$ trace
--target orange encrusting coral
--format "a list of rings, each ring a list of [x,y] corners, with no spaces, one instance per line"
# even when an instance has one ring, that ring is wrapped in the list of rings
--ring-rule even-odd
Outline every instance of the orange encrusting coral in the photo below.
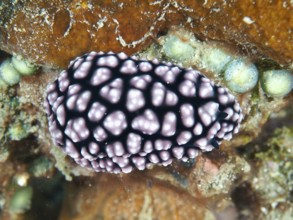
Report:
[[[52,1],[38,0],[33,2],[26,0],[19,2],[12,2],[5,0],[0,7],[0,35],[0,48],[10,53],[17,53],[38,64],[63,67],[73,58],[88,51],[111,51],[118,52],[123,51],[129,55],[145,48],[159,35],[166,32],[171,26],[181,25],[189,29],[203,39],[207,38],[224,42],[235,47],[239,47],[252,58],[263,55],[273,59],[280,63],[287,65],[293,60],[293,51],[292,35],[290,31],[293,27],[291,12],[293,7],[290,1],[280,1],[263,4],[259,2],[255,4],[248,0],[230,3],[222,2],[213,3],[209,2],[180,0],[171,2],[167,1],[144,1],[139,4],[135,1],[125,0],[115,3],[108,0],[101,2],[78,0],[64,1],[58,0]]]
[[[211,215],[203,200],[194,198],[182,190],[176,189],[166,182],[144,177],[140,175],[136,176],[121,178],[108,175],[101,175],[97,178],[93,179],[84,179],[82,184],[78,183],[67,183],[66,189],[66,195],[60,217],[63,220],[71,219],[78,220],[89,220],[99,217],[106,220],[127,219],[152,219],[171,220],[204,219],[204,215]]]

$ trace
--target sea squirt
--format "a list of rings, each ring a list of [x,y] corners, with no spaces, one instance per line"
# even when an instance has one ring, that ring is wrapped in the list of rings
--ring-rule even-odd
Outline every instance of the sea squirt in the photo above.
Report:
[[[210,151],[214,148],[218,148],[222,140],[230,140],[233,134],[237,133],[243,117],[239,104],[226,88],[216,85],[197,70],[185,69],[171,63],[161,62],[157,60],[140,60],[135,57],[129,57],[125,53],[101,52],[91,52],[73,60],[67,70],[62,71],[58,79],[48,85],[45,104],[49,123],[49,129],[55,144],[59,146],[80,165],[93,169],[98,172],[122,173],[128,173],[135,169],[143,170],[154,164],[169,165],[175,159],[186,161],[190,158],[195,158],[199,151]]]

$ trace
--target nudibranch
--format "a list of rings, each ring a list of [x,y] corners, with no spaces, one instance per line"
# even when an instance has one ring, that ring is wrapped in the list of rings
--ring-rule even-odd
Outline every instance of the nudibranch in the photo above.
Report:
[[[197,156],[200,151],[210,151],[214,148],[218,148],[222,140],[230,140],[233,134],[237,133],[243,117],[240,106],[233,95],[229,93],[227,89],[215,84],[198,71],[191,69],[185,69],[171,63],[164,62],[143,60],[128,56],[124,53],[102,52],[91,52],[75,59],[70,63],[67,70],[62,71],[58,79],[47,86],[47,91],[45,105],[48,117],[49,129],[55,145],[59,146],[81,166],[90,168],[98,172],[122,173],[129,173],[134,169],[143,170],[155,164],[167,166],[175,159],[186,161]]]

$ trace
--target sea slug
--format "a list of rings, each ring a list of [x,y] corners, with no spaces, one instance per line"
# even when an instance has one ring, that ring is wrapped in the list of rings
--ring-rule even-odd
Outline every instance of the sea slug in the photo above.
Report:
[[[67,70],[62,71],[58,79],[48,85],[47,89],[45,105],[48,116],[49,129],[55,144],[59,146],[80,165],[94,170],[115,173],[129,173],[135,168],[143,170],[154,164],[169,165],[175,159],[186,161],[190,158],[195,158],[199,151],[210,151],[214,148],[218,148],[223,139],[230,140],[233,134],[238,132],[243,117],[240,106],[233,95],[229,93],[227,89],[215,84],[198,71],[191,69],[185,69],[170,63],[160,62],[156,60],[139,60],[135,57],[130,57],[123,53],[90,52],[72,61]]]

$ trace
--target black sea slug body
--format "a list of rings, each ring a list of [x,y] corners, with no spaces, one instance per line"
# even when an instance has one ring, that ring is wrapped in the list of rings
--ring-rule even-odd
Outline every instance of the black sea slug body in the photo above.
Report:
[[[66,71],[62,72],[57,80],[48,85],[45,104],[49,123],[49,129],[55,144],[59,146],[81,166],[91,168],[98,172],[102,171],[111,173],[130,172],[135,168],[142,170],[154,164],[168,165],[175,159],[186,161],[190,158],[196,157],[199,151],[209,151],[218,147],[223,139],[230,140],[233,134],[238,132],[240,123],[243,117],[241,111],[240,106],[226,88],[216,85],[198,71],[191,69],[185,69],[170,63],[159,62],[158,60],[148,61],[130,57],[123,53],[91,52],[73,60]]]

